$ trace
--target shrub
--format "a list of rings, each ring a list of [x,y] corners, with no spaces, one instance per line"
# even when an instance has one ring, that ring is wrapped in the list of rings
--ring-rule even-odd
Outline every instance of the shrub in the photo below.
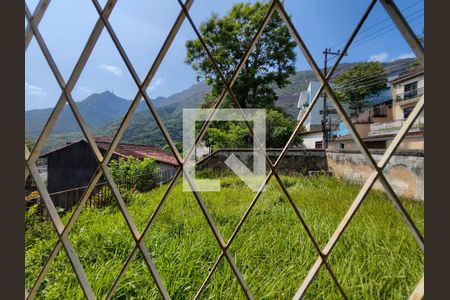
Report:
[[[35,204],[31,206],[30,206],[28,210],[25,213],[25,221],[26,229],[32,228],[40,219],[38,213],[38,208],[39,204]]]
[[[156,165],[155,160],[148,158],[141,160],[130,156],[126,159],[121,158],[118,160],[112,160],[109,164],[109,168],[115,181],[119,186],[124,185],[132,189],[142,192],[148,191],[155,187],[158,177],[159,169]]]

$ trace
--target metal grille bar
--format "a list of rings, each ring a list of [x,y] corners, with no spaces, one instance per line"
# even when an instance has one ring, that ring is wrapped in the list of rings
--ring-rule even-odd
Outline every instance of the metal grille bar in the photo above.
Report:
[[[32,19],[36,26],[39,24],[50,2],[50,0],[41,0],[38,4],[33,14],[33,15]],[[26,51],[31,41],[33,36],[33,32],[30,25],[27,25],[25,32],[25,51]]]
[[[228,82],[225,78],[189,14],[193,0],[177,0],[181,7],[180,12],[160,50],[145,79],[141,82],[127,55],[108,20],[117,0],[108,0],[103,10],[97,0],[91,0],[99,17],[67,83],[63,79],[38,29],[38,25],[44,15],[51,0],[40,0],[32,16],[25,4],[25,16],[28,22],[25,32],[25,51],[34,35],[46,60],[62,91],[61,95],[30,154],[25,144],[25,181],[30,173],[34,179],[59,238],[31,290],[25,292],[26,299],[33,299],[52,262],[62,246],[65,250],[86,298],[95,299],[83,268],[68,238],[68,234],[76,221],[99,179],[103,175],[118,203],[121,212],[135,241],[135,246],[105,298],[110,299],[124,274],[137,253],[141,252],[163,299],[171,299],[143,242],[145,236],[161,209],[179,177],[183,173],[221,250],[220,255],[195,296],[198,300],[224,255],[227,260],[247,299],[254,299],[228,250],[270,179],[274,176],[295,212],[319,256],[293,299],[301,299],[322,265],[324,264],[343,298],[348,298],[328,263],[327,258],[368,194],[376,180],[379,179],[394,205],[403,218],[422,251],[424,250],[424,239],[383,174],[383,170],[424,107],[424,95],[420,100],[378,163],[374,159],[358,134],[331,87],[329,81],[352,42],[374,7],[376,0],[372,0],[350,37],[332,69],[326,74],[322,73],[279,0],[273,0],[263,21]],[[257,140],[258,145],[264,153],[270,169],[269,173],[226,244],[222,238],[200,194],[196,192],[192,178],[183,168],[184,163],[190,159],[198,144],[215,116],[215,112],[229,94],[236,106],[240,108],[232,87],[249,56],[275,11],[279,13],[319,81],[321,85],[312,102],[299,122],[277,160],[273,164]],[[363,186],[358,195],[323,250],[321,250],[276,170],[322,92],[323,91],[329,95],[365,158],[369,161],[373,171]],[[223,93],[216,99],[213,111],[204,124],[196,138],[194,145],[183,159],[177,150],[174,143],[146,91],[186,17],[225,86]],[[142,233],[139,233],[114,181],[108,170],[107,165],[141,99],[143,98],[180,166]],[[136,85],[138,90],[117,131],[112,142],[104,156],[100,153],[76,104],[71,95],[73,89],[102,31],[105,26]],[[74,212],[65,227],[61,220],[40,176],[35,163],[66,102],[67,102],[79,125],[99,166],[83,194]],[[424,61],[424,48],[392,0],[379,0],[412,49],[423,67]],[[423,277],[411,297],[423,296]],[[252,135],[256,138],[249,122],[245,121]]]

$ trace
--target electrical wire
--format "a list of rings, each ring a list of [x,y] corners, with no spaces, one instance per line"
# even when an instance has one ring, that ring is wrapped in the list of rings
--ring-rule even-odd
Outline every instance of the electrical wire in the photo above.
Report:
[[[351,85],[343,87],[334,87],[336,90],[344,92],[353,90],[355,89],[368,87],[381,83],[386,82],[386,78],[381,77],[379,78],[375,78],[369,81],[365,82],[361,84],[355,85]],[[403,72],[399,72],[398,75],[402,73]]]
[[[386,18],[364,29],[359,31],[359,34],[369,31],[370,29],[374,28],[383,23],[389,20],[393,21],[392,20],[390,17],[386,17]],[[408,6],[400,10],[403,12],[405,12],[415,6],[421,2],[423,2],[423,0],[418,0],[420,1],[415,2]],[[330,47],[330,48],[334,48],[335,47],[345,43],[348,41],[348,38],[337,43]],[[423,9],[424,8],[420,9],[423,10]]]
[[[368,80],[372,80],[370,79],[375,78],[387,75],[393,76],[391,75],[396,75],[396,73],[401,73],[401,71],[409,69],[411,66],[415,64],[415,62],[413,61],[409,63],[404,65],[396,66],[392,66],[385,68],[383,72],[379,74],[375,75],[368,75],[360,77],[345,84],[335,84],[335,86],[343,87],[351,85],[353,85],[356,83],[366,82]]]
[[[377,33],[384,30],[384,29],[391,28],[395,28],[395,24],[393,23],[392,23],[380,28],[368,35],[364,37],[357,39],[357,43],[359,43],[366,39],[370,38],[370,37],[375,35]],[[423,16],[423,9],[416,11],[413,13],[405,17],[408,21],[410,17],[412,19],[411,17],[418,13],[422,13],[421,15],[417,16],[418,17]]]
[[[387,33],[397,28],[394,26],[393,27],[375,36],[374,36],[367,40],[363,42],[357,43],[348,48],[350,49],[349,50],[360,46],[370,41]],[[407,20],[409,23],[423,16],[425,14],[422,14]],[[395,24],[391,24],[393,25]]]
[[[413,61],[406,64],[398,65],[389,66],[384,68],[385,73],[386,72],[390,72],[392,70],[394,70],[400,67],[407,66],[409,66],[415,63],[414,61]],[[348,69],[344,69],[334,74],[333,75],[330,80],[334,79],[347,70]],[[359,77],[359,78],[354,81],[358,81],[361,79],[368,77],[370,77],[370,75],[366,75],[366,76]]]
[[[379,79],[369,83],[362,85],[353,86],[343,89],[335,88],[337,91],[342,92],[346,92],[359,88],[364,88],[372,86],[385,82],[385,80],[383,79]]]
[[[375,76],[371,79],[365,81],[358,84],[350,84],[342,86],[337,85],[333,85],[333,88],[340,91],[349,91],[356,88],[361,88],[371,86],[380,83],[385,82],[386,78],[382,75],[378,76]],[[403,72],[404,71],[400,70],[399,71],[393,74],[394,75],[399,75],[403,73]]]

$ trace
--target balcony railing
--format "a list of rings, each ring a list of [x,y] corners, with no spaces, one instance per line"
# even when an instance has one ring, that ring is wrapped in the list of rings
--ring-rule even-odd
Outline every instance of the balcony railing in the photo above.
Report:
[[[379,123],[375,123],[371,124],[370,129],[371,132],[377,132],[377,134],[384,131],[392,131],[401,128],[406,120],[407,119],[403,119],[401,120],[397,120],[389,122]],[[416,129],[420,129],[424,127],[424,116],[421,116],[416,120],[411,129],[412,130]]]
[[[419,88],[415,89],[402,93],[396,95],[396,101],[399,102],[408,100],[416,98],[422,96],[424,93],[424,87]]]

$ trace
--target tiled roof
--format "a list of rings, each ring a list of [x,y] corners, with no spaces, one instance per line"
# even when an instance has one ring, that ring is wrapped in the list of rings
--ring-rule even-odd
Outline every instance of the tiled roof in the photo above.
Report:
[[[151,158],[159,162],[161,162],[176,166],[178,166],[175,156],[168,153],[157,147],[144,145],[137,145],[133,144],[119,143],[116,148],[114,152],[117,155],[125,158],[130,156],[138,158]],[[109,147],[109,146],[113,138],[107,137],[94,137],[94,140],[99,148],[106,151]],[[70,146],[76,143],[82,142],[86,143],[87,142],[83,139],[76,142],[68,144],[62,147],[41,155],[42,158],[53,152],[55,152]]]
[[[424,74],[424,69],[422,68],[415,68],[409,72],[401,75],[394,79],[389,83],[394,84],[395,84],[414,77]]]
[[[130,156],[138,158],[144,158],[146,157],[155,159],[157,161],[162,162],[173,165],[178,165],[174,155],[172,155],[164,151],[160,148],[152,146],[132,144],[119,143],[115,149],[114,153],[120,156],[125,158]],[[94,139],[98,147],[101,149],[107,150],[113,138],[105,137],[95,137]]]

